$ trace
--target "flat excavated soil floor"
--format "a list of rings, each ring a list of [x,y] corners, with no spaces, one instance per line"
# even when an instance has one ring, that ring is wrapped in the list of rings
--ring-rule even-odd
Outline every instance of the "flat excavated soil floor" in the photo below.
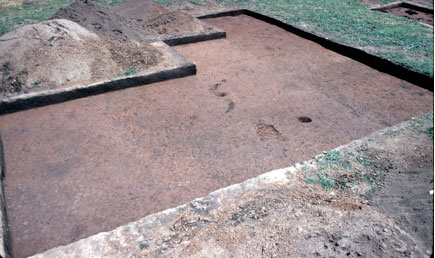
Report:
[[[197,63],[198,75],[104,94],[7,115],[0,117],[0,127],[5,151],[6,173],[4,183],[7,212],[11,233],[12,254],[16,257],[24,257],[104,231],[109,230],[147,215],[170,207],[174,207],[228,185],[240,182],[272,169],[288,166],[383,128],[429,112],[433,107],[433,93],[377,71],[267,23],[243,15],[206,20],[227,31],[227,38],[176,47],[177,51]],[[312,119],[311,123],[301,123],[298,119],[302,115]]]

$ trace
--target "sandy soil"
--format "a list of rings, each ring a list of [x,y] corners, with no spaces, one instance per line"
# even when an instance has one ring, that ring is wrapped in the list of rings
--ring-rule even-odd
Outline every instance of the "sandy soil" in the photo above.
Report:
[[[109,78],[114,78],[118,75],[130,70],[141,71],[158,64],[161,60],[162,53],[159,49],[150,45],[133,42],[120,43],[120,42],[101,38],[77,24],[67,20],[59,19],[26,26],[0,36],[0,58],[2,62],[0,68],[1,77],[0,92],[0,99],[6,98],[24,93],[34,92],[49,89],[65,88],[73,85],[90,83]]]

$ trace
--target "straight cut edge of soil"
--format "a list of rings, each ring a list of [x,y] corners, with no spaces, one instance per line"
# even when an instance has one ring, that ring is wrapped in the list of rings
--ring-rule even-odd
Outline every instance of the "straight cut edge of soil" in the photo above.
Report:
[[[433,92],[434,78],[426,74],[418,72],[410,68],[390,60],[385,59],[375,54],[370,53],[363,50],[320,35],[315,34],[297,26],[279,20],[261,13],[255,12],[248,9],[236,9],[232,10],[202,15],[197,17],[199,19],[215,18],[227,16],[237,16],[243,14],[261,20],[270,24],[275,25],[287,31],[306,39],[314,42],[330,50],[355,60],[381,72],[385,73],[406,81]]]
[[[254,220],[260,219],[261,225],[274,225],[280,222],[275,220],[270,224],[265,221],[273,212],[273,204],[269,208],[268,203],[279,203],[283,201],[269,198],[269,194],[280,193],[289,189],[302,195],[294,197],[300,204],[305,212],[322,203],[317,203],[313,206],[305,205],[311,201],[324,198],[327,209],[350,211],[357,211],[356,216],[374,223],[380,223],[378,219],[384,219],[384,233],[377,232],[372,236],[366,236],[370,241],[379,240],[376,234],[390,234],[392,229],[394,234],[403,234],[403,229],[410,225],[397,225],[393,227],[389,217],[376,211],[377,215],[365,217],[364,213],[371,213],[376,205],[371,203],[373,197],[363,198],[345,194],[340,189],[321,189],[301,180],[304,171],[311,170],[321,170],[322,163],[319,159],[325,152],[310,160],[298,163],[286,168],[277,169],[239,183],[215,191],[204,197],[198,198],[183,205],[146,216],[136,222],[132,222],[108,232],[102,232],[67,245],[57,247],[31,257],[39,258],[84,257],[152,257],[161,255],[165,257],[176,257],[182,254],[186,256],[202,253],[201,247],[207,249],[210,244],[210,238],[216,238],[222,240],[225,249],[225,241],[232,238],[236,232],[247,235]],[[415,123],[428,115],[419,118],[415,118],[394,126],[381,130],[362,138],[336,148],[328,152],[345,152],[360,151],[361,146],[376,156],[370,158],[378,159],[375,152],[383,151],[382,161],[386,161],[395,155],[409,155],[405,159],[412,158],[412,153],[397,151],[403,142],[412,141],[418,141],[417,145],[427,141],[427,134],[415,128]],[[316,225],[314,235],[327,230],[326,226],[319,231],[320,226]],[[269,231],[266,226],[260,226],[266,229],[254,229],[259,231],[275,232],[273,228]],[[289,215],[278,209],[278,217]],[[402,241],[416,241],[415,236]],[[388,172],[388,174],[394,174],[395,168]],[[349,232],[353,232],[351,228],[347,225]],[[429,246],[425,252],[432,251]],[[371,208],[371,212],[362,210]],[[230,253],[236,247],[228,249]],[[209,248],[216,252],[216,247]],[[286,247],[279,244],[280,249]],[[292,248],[296,247],[288,242]],[[359,240],[355,242],[364,244]],[[369,196],[374,193],[364,194]],[[234,205],[239,207],[234,210]],[[287,201],[293,203],[293,199]],[[217,247],[217,251],[222,250]]]
[[[48,90],[37,92],[33,92],[5,99],[0,102],[0,115],[21,111],[29,109],[63,102],[116,90],[139,86],[162,81],[188,76],[196,74],[196,65],[183,56],[179,54],[173,49],[163,42],[156,42],[151,44],[157,46],[164,50],[164,61],[160,64],[144,71],[133,75],[121,76],[115,79],[102,81],[86,85],[79,85],[61,89]]]
[[[0,136],[0,257],[10,257],[8,249],[8,232],[6,211],[6,207],[4,197],[3,178],[5,175],[5,169],[4,158],[3,145],[1,135]]]
[[[102,93],[110,91],[152,83],[196,74],[196,67],[191,61],[188,65],[184,60],[185,64],[175,69],[166,71],[162,70],[155,73],[149,72],[145,74],[138,74],[130,76],[125,76],[118,79],[100,82],[89,85],[74,86],[66,89],[52,90],[48,90],[40,92],[25,94],[2,100],[0,103],[0,115],[63,102],[74,99]],[[299,36],[314,42],[328,49],[355,60],[381,72],[386,73],[398,78],[409,82],[433,92],[434,77],[416,71],[402,65],[365,51],[307,31],[297,26],[289,24],[269,16],[246,9],[236,9],[232,10],[203,15],[196,18],[200,19],[215,18],[227,16],[236,16],[244,14],[271,24],[275,25]],[[214,31],[212,32],[198,35],[176,38],[162,41],[169,46],[173,46],[221,38],[223,38],[227,35],[224,31]],[[185,58],[177,54],[178,59],[185,59]]]

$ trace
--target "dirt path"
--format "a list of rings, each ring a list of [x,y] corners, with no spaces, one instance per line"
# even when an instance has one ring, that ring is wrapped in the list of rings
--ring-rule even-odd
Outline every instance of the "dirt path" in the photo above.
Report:
[[[12,250],[14,257],[23,257],[103,231],[107,231],[155,212],[179,205],[225,186],[246,180],[264,172],[308,159],[317,154],[386,127],[432,110],[433,97],[432,93],[390,76],[383,74],[275,27],[246,16],[218,18],[208,21],[226,30],[229,38],[176,47],[179,52],[197,63],[198,75],[81,99],[0,117],[0,131],[4,144],[6,164],[5,193],[12,240]],[[310,117],[312,122],[303,124],[297,120],[302,116]]]

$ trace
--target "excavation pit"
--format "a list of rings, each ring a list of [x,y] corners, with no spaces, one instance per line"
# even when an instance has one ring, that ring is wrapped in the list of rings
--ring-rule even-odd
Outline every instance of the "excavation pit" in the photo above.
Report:
[[[396,16],[417,20],[428,25],[433,26],[434,24],[434,10],[424,6],[419,5],[414,3],[406,2],[397,2],[386,5],[380,7],[372,8],[374,10],[392,14]]]
[[[0,127],[4,148],[6,171],[4,185],[11,240],[12,254],[16,257],[24,257],[135,221],[149,214],[179,205],[223,187],[240,182],[276,168],[285,167],[381,129],[429,112],[433,107],[433,94],[417,86],[373,69],[278,27],[245,15],[205,20],[227,32],[227,38],[174,47],[178,52],[196,63],[197,75],[112,92],[1,116]],[[312,123],[295,123],[294,117],[302,113],[311,115]]]

